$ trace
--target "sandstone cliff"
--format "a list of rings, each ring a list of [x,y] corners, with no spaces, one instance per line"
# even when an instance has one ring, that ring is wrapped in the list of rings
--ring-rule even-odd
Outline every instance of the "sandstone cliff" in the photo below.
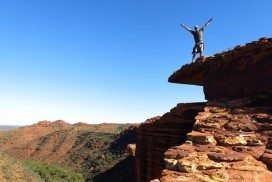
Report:
[[[193,104],[179,104],[168,113],[160,117],[153,118],[148,120],[144,123],[139,126],[137,133],[136,156],[136,173],[137,181],[147,181],[155,178],[159,176],[161,172],[165,167],[163,161],[165,151],[172,146],[182,144],[186,139],[186,134],[191,131],[194,123],[194,118],[197,114],[199,112],[203,110],[205,103],[195,103]]]
[[[179,182],[186,181],[190,182],[199,181],[250,181],[261,182],[271,181],[272,177],[272,139],[272,39],[263,38],[258,41],[247,44],[244,46],[238,46],[232,50],[218,54],[212,57],[205,58],[184,66],[169,77],[169,82],[176,83],[187,84],[202,85],[207,103],[199,103],[179,105],[161,118],[146,122],[139,127],[136,151],[136,164],[138,181],[149,181],[153,179],[163,182]],[[172,128],[171,123],[180,123]],[[161,130],[167,131],[164,134]]]
[[[203,86],[204,90],[205,98],[209,100],[227,98],[231,99],[244,97],[252,95],[265,94],[272,95],[272,86],[271,82],[272,70],[272,63],[271,59],[272,55],[272,39],[263,38],[258,41],[246,44],[245,46],[238,46],[232,50],[220,53],[215,55],[184,66],[169,77],[169,82],[175,83],[199,85]]]

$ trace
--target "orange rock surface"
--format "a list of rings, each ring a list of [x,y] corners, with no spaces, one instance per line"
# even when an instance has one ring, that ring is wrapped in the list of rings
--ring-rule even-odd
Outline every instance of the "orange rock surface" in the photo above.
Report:
[[[184,66],[169,77],[169,82],[186,84],[203,85],[205,97],[208,100],[206,104],[202,104],[196,103],[189,106],[185,104],[179,105],[161,118],[158,118],[151,122],[148,121],[139,126],[136,154],[138,182],[143,182],[151,180],[165,182],[226,182],[270,182],[272,178],[272,60],[272,39],[264,38],[248,44],[244,46],[238,46],[232,50],[218,54],[211,57],[199,59],[195,62]],[[190,112],[189,110],[197,107],[194,113]],[[182,124],[173,126],[173,122]],[[190,120],[184,119],[187,117],[190,116]]]

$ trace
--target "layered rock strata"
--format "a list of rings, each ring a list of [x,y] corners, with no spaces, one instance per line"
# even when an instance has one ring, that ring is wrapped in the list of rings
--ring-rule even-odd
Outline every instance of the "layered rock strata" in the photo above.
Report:
[[[172,146],[179,145],[183,143],[186,139],[186,134],[191,131],[195,121],[194,118],[199,112],[203,110],[205,103],[195,103],[193,104],[179,104],[168,113],[167,113],[161,117],[158,117],[150,119],[145,122],[138,127],[137,136],[136,152],[135,156],[136,162],[136,177],[138,182],[144,182],[159,177],[162,171],[165,167],[163,160],[164,156],[164,152]]]
[[[271,181],[272,174],[270,170],[272,166],[271,133],[272,135],[272,99],[263,95],[258,97],[237,99],[223,102],[213,101],[209,101],[203,112],[198,113],[193,131],[187,134],[187,140],[184,144],[170,148],[165,154],[164,160],[166,168],[162,173],[161,182],[176,181],[238,181],[256,181],[260,182]]]
[[[203,86],[206,100],[211,100],[225,98],[230,98],[228,99],[250,96],[258,94],[268,94],[272,95],[272,87],[271,83],[272,71],[272,38],[261,38],[260,40],[249,43],[244,46],[238,46],[232,50],[216,54],[212,57],[208,57],[191,64],[185,65],[180,69],[172,74],[169,78],[169,82],[175,83],[199,85]]]
[[[271,140],[272,132],[272,39],[263,38],[257,41],[247,44],[244,47],[238,46],[233,50],[218,54],[213,57],[206,58],[192,64],[184,66],[169,78],[169,82],[190,84],[203,85],[205,97],[208,101],[206,107],[195,118],[195,123],[191,132],[187,134],[187,138],[186,142],[178,146],[174,146],[166,151],[164,160],[166,169],[161,173],[160,182],[191,181],[216,181],[245,182],[249,181],[262,182],[271,181],[272,177],[272,149]]]
[[[199,85],[203,86],[205,97],[208,101],[205,106],[197,104],[199,111],[191,115],[190,121],[185,126],[180,125],[180,129],[171,131],[171,123],[176,122],[176,118],[169,117],[163,122],[163,117],[151,122],[146,122],[139,127],[136,154],[137,171],[138,181],[145,181],[180,182],[186,181],[191,182],[214,182],[219,181],[238,182],[242,181],[265,182],[272,181],[272,72],[272,39],[267,38],[263,38],[258,41],[247,44],[244,46],[238,46],[232,50],[214,55],[215,56],[199,59],[195,62],[184,66],[169,77],[169,82],[175,83]],[[175,115],[183,114],[177,106]],[[160,130],[161,126],[167,132],[162,135]],[[184,103],[182,112],[189,108]],[[173,139],[177,142],[169,142]],[[163,157],[163,161],[162,156],[163,151],[165,151]],[[165,165],[162,168],[162,161]],[[170,116],[173,113],[171,109]]]

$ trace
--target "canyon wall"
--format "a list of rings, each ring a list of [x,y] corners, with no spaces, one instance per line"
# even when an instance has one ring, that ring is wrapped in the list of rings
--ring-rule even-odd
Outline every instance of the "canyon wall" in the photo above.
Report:
[[[163,160],[164,156],[164,152],[172,146],[182,144],[186,139],[186,134],[191,131],[195,121],[194,120],[195,116],[204,109],[205,103],[195,103],[193,104],[179,104],[169,112],[161,117],[156,117],[148,120],[144,123],[139,126],[137,132],[136,155],[135,157],[136,161],[136,175],[137,181],[149,181],[152,179],[157,178],[165,167]]]
[[[181,128],[174,133],[168,127],[169,123],[175,122],[175,118],[170,117],[162,123],[162,118],[149,122],[144,123],[139,127],[136,151],[136,164],[138,181],[149,181],[152,179],[163,182],[177,182],[186,181],[190,182],[205,181],[249,181],[262,182],[271,181],[272,177],[272,61],[272,39],[263,38],[258,41],[255,41],[244,46],[238,46],[232,50],[217,54],[212,57],[202,58],[193,63],[185,65],[171,75],[168,81],[173,83],[199,85],[203,86],[205,97],[208,101],[201,104],[197,103],[189,105],[199,108],[190,116],[190,122],[186,122]],[[184,103],[182,111],[177,109],[174,115],[179,115],[188,109]],[[179,138],[178,142],[168,143],[169,136],[172,138]],[[161,135],[159,130],[153,128],[164,128],[167,132]],[[165,142],[157,142],[158,139]],[[155,140],[153,136],[157,136]]]

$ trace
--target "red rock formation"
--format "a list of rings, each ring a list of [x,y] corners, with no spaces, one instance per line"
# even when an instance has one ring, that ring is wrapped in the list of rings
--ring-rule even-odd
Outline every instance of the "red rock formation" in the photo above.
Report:
[[[256,97],[252,98],[246,98],[233,100],[222,102],[209,101],[204,109],[204,112],[200,112],[196,118],[196,122],[193,128],[193,131],[187,134],[187,141],[182,145],[170,148],[165,154],[165,159],[166,169],[162,172],[161,182],[174,181],[178,181],[182,177],[182,181],[260,181],[269,181],[272,176],[272,172],[268,170],[272,165],[272,156],[269,144],[272,132],[272,99],[267,97]],[[270,101],[270,106],[266,105]],[[177,171],[176,173],[172,171]]]
[[[217,54],[213,57],[209,57],[194,63],[184,66],[169,77],[169,82],[176,83],[200,85],[204,86],[205,97],[207,100],[227,98],[237,98],[255,95],[258,94],[268,94],[272,95],[272,39],[263,38],[258,41],[250,43],[242,47],[238,46],[233,50]]]
[[[186,134],[191,131],[194,123],[194,118],[203,108],[205,104],[203,103],[196,103],[192,104],[179,104],[168,113],[160,117],[153,118],[148,120],[144,123],[140,125],[137,132],[136,163],[136,173],[137,181],[149,181],[160,176],[161,172],[165,167],[163,161],[165,151],[172,146],[182,144],[186,139]]]
[[[170,148],[165,154],[165,170],[162,171],[160,182],[176,181],[271,181],[272,173],[270,170],[272,166],[271,138],[272,130],[271,124],[272,116],[272,40],[263,38],[256,42],[250,43],[243,47],[238,47],[231,51],[225,52],[189,65],[183,67],[172,75],[169,79],[169,82],[203,85],[206,99],[210,100],[205,108],[203,112],[199,112],[195,119],[196,121],[193,127],[193,131],[187,134],[187,140],[184,144]]]
[[[233,50],[217,54],[213,57],[200,59],[194,63],[184,66],[169,77],[169,82],[186,84],[203,85],[205,96],[208,101],[205,107],[201,104],[191,104],[189,108],[186,104],[179,106],[164,116],[152,122],[146,122],[139,127],[136,153],[137,173],[138,181],[147,181],[154,180],[164,182],[179,182],[186,181],[190,182],[207,181],[224,181],[237,182],[243,181],[266,182],[271,181],[272,177],[272,60],[272,39],[263,38],[258,41],[253,42],[242,47],[238,46]],[[197,107],[194,114],[190,114],[190,119],[182,125],[176,131],[177,126],[173,127],[171,123],[176,123],[175,115],[181,116],[179,121],[183,121],[185,111],[193,107]],[[160,162],[163,157],[164,165]]]

